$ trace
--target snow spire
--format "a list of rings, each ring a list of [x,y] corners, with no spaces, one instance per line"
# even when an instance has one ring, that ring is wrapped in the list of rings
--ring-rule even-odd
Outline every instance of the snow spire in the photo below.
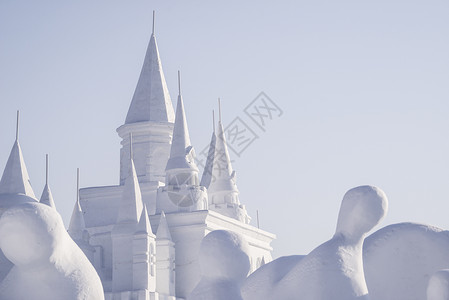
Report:
[[[72,214],[69,227],[68,230],[69,235],[75,240],[82,240],[85,227],[84,214],[81,208],[79,198],[79,181],[80,183],[79,176],[79,168],[77,168],[77,190],[76,201]]]
[[[172,239],[168,225],[164,211],[161,212],[161,213],[159,225],[157,230],[156,237],[159,240],[164,239],[168,240],[172,240]]]
[[[141,72],[125,122],[126,124],[149,121],[160,122],[168,122],[172,123],[174,120],[174,113],[173,108],[162,67],[158,49],[154,32],[154,10],[153,13],[153,26],[152,33]]]
[[[128,173],[128,177],[126,178],[123,192],[121,200],[119,206],[119,210],[118,214],[117,223],[138,223],[142,212],[143,206],[141,192],[133,160],[132,143],[132,136],[130,133],[130,160]]]
[[[46,183],[40,199],[40,203],[42,203],[54,208],[55,208],[55,205],[51,191],[49,187],[48,181],[49,163],[48,154],[46,154]]]
[[[153,14],[152,27],[152,35],[154,35],[155,31],[155,10],[153,10]]]
[[[152,233],[152,231],[148,215],[148,213],[146,205],[143,205],[142,213],[141,214],[137,228],[136,233],[142,233],[140,232],[147,233]]]
[[[193,171],[198,172],[198,169],[194,161],[194,157],[193,148],[191,145],[183,101],[181,93],[180,78],[180,73],[178,70],[178,85],[179,93],[177,102],[176,117],[173,131],[172,146],[171,144],[170,156],[165,170],[180,169],[188,169]]]
[[[216,136],[215,150],[212,159],[212,172],[211,176],[213,179],[211,181],[207,191],[211,193],[223,191],[229,191],[238,192],[236,184],[235,171],[233,171],[229,154],[227,146],[226,139],[222,123],[221,110],[221,106],[220,99],[218,99],[219,111],[219,118],[217,131]]]
[[[20,114],[19,110],[17,110],[16,125],[16,141],[18,141],[19,135],[19,120]]]
[[[19,111],[17,111],[16,132],[16,139],[14,143],[4,170],[2,177],[0,181],[0,194],[23,194],[32,198],[36,198],[31,186],[29,177],[25,163],[23,157],[22,151],[19,142]]]
[[[215,155],[216,138],[215,129],[215,118],[214,109],[212,112],[213,128],[213,130],[210,144],[208,154],[200,184],[200,185],[205,187],[208,188],[210,184],[212,177],[212,173],[213,163]]]

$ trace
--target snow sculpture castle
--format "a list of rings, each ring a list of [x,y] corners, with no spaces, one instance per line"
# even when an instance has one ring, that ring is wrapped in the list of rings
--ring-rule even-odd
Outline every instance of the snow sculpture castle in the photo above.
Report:
[[[213,131],[207,163],[200,184],[198,167],[195,162],[195,152],[191,144],[180,86],[175,115],[162,68],[153,27],[153,30],[135,92],[124,124],[116,130],[122,139],[120,154],[120,185],[83,188],[75,205],[69,229],[70,234],[94,265],[101,278],[105,291],[105,299],[181,299],[186,297],[200,280],[200,269],[198,261],[199,246],[203,237],[213,230],[224,229],[236,232],[244,236],[250,245],[251,271],[257,269],[261,264],[272,260],[270,243],[276,237],[272,234],[249,225],[250,219],[244,206],[239,201],[234,172],[231,165],[221,118],[218,124],[217,132]]]

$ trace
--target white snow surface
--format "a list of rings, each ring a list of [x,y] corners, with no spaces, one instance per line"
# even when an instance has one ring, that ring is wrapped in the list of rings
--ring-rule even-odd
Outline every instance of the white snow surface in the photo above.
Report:
[[[429,279],[437,270],[449,268],[449,232],[432,226],[413,223],[401,223],[387,226],[367,237],[364,247],[364,255],[365,275],[371,299],[378,300],[421,300],[426,299],[426,292]],[[447,298],[434,298],[438,300]]]
[[[333,238],[319,246],[304,258],[298,257],[285,258],[279,259],[254,273],[248,278],[243,290],[244,300],[266,299],[301,300],[357,300],[368,299],[368,289],[366,284],[363,270],[362,251],[363,242],[366,234],[383,219],[387,211],[388,203],[387,198],[383,191],[373,186],[361,186],[349,190],[345,195],[342,202],[338,219],[336,232]],[[289,265],[290,271],[284,267],[289,263],[294,266]],[[254,283],[260,281],[267,284]],[[258,273],[267,273],[264,276]]]
[[[250,265],[248,256],[249,248],[248,242],[236,233],[224,230],[216,230],[211,232],[202,240],[199,253],[199,259],[202,277],[198,284],[187,298],[187,300],[242,300],[240,289],[249,271]]]
[[[243,299],[247,300],[260,299],[264,299],[268,290],[270,289],[295,267],[299,264],[299,263],[306,255],[293,255],[291,256],[287,256],[281,257],[269,263],[262,266],[249,276],[242,287],[241,291]]]
[[[46,300],[100,300],[104,299],[102,284],[95,270],[82,251],[69,236],[64,227],[61,217],[56,210],[44,204],[35,202],[17,205],[5,211],[0,219],[0,247],[5,255],[14,265],[6,277],[0,284],[0,299],[17,300],[27,299]]]
[[[427,300],[449,300],[449,269],[445,269],[436,272],[432,276],[429,281],[427,289]]]

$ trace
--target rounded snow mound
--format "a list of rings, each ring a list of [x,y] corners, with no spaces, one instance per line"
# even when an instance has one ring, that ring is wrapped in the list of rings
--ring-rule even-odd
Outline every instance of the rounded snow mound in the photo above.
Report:
[[[187,300],[242,300],[240,288],[249,271],[248,243],[239,235],[233,232],[222,230],[217,230],[209,233],[201,242],[199,254],[199,260],[202,276],[200,281],[187,298]]]
[[[4,280],[0,283],[0,299],[18,300],[23,299],[39,299],[91,300],[104,299],[102,284],[95,270],[79,247],[75,244],[66,231],[60,215],[52,208],[42,203],[25,203],[6,210],[0,218],[0,247],[5,255],[14,265]]]
[[[357,238],[367,233],[379,223],[383,219],[387,212],[388,208],[388,201],[384,192],[379,188],[372,186],[361,186],[348,190],[344,196],[340,209],[337,225],[336,234],[342,234],[348,237],[353,237]]]
[[[28,196],[24,194],[0,194],[0,217],[3,213],[3,212],[12,207],[20,204],[29,203],[34,203],[39,202],[38,200],[32,197]]]
[[[399,223],[382,228],[366,238],[364,246],[364,262],[365,276],[371,298],[378,300],[421,300],[426,298],[426,293],[429,277],[438,270],[449,268],[449,232],[432,226],[413,223]]]
[[[449,269],[444,270],[440,270],[433,274],[429,281],[427,289],[427,300],[449,300]]]
[[[292,269],[306,256],[303,255],[294,255],[290,256],[280,257],[273,261],[262,266],[249,276],[242,287],[241,292],[244,300],[258,300],[266,298],[274,286]]]
[[[199,255],[199,260],[203,277],[214,278],[220,278],[229,279],[235,281],[240,281],[246,278],[249,270],[248,243],[239,235],[233,232],[222,230],[216,230],[211,232],[202,240]]]

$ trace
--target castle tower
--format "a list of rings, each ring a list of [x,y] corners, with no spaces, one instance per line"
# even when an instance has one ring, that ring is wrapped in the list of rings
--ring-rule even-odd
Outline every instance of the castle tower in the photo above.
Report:
[[[231,162],[227,146],[225,134],[221,119],[221,108],[219,114],[218,131],[216,137],[215,143],[212,143],[215,137],[213,134],[209,154],[213,151],[214,155],[207,158],[212,161],[208,161],[212,166],[211,176],[208,188],[209,208],[224,215],[238,220],[248,225],[251,219],[247,213],[245,206],[240,203],[239,194],[236,183],[236,173],[232,168]],[[211,148],[215,146],[213,150]]]
[[[142,213],[143,207],[140,189],[134,164],[132,157],[133,152],[131,147],[130,151],[128,176],[126,179],[121,200],[119,204],[117,220],[112,229],[111,235],[112,241],[112,292],[124,292],[133,290],[133,245],[134,235]]]
[[[195,162],[195,152],[190,140],[183,100],[180,87],[180,74],[178,70],[178,81],[179,93],[177,103],[176,117],[174,126],[172,143],[170,151],[170,156],[165,170],[166,172],[165,186],[159,188],[156,203],[156,212],[161,214],[161,211],[169,212],[184,211],[189,211],[207,209],[207,193],[204,187],[199,186],[198,168]]]
[[[137,299],[145,299],[143,296],[150,292],[153,293],[156,291],[156,237],[152,232],[147,210],[145,205],[133,238],[133,289],[138,295]]]
[[[241,233],[250,243],[252,261],[262,257],[271,260],[271,242],[276,236],[247,224],[249,220],[244,207],[238,202],[238,191],[235,185],[235,177],[231,165],[226,163],[228,175],[217,178],[223,183],[218,186],[212,171],[216,172],[218,155],[224,150],[225,143],[218,140],[222,127],[213,136],[210,152],[214,152],[209,161],[211,175],[207,181],[203,173],[204,184],[211,186],[216,202],[208,201],[207,189],[198,182],[198,169],[195,163],[195,154],[190,140],[183,100],[180,91],[177,102],[176,123],[161,65],[153,30],[139,81],[124,124],[116,130],[122,139],[120,153],[120,184],[84,188],[80,190],[80,204],[86,229],[90,234],[89,243],[96,249],[94,264],[101,277],[107,300],[130,300],[153,299],[164,300],[185,299],[196,285],[201,275],[198,260],[198,251],[203,237],[212,230],[225,229]],[[136,228],[143,228],[147,225],[142,218],[143,203],[148,211],[149,223],[156,234],[155,250],[151,248],[151,234]],[[152,292],[154,280],[156,280],[156,292]],[[214,208],[207,209],[211,202]],[[152,269],[156,276],[153,280]],[[148,270],[150,275],[145,275]],[[148,284],[148,289],[143,288]]]
[[[160,300],[170,299],[175,295],[175,244],[173,243],[166,217],[164,212],[161,212],[159,224],[156,235],[157,271],[157,287],[156,289],[159,293]]]
[[[154,11],[153,14],[153,29],[140,75],[126,118],[125,123],[116,130],[122,139],[121,143],[122,147],[120,153],[120,185],[124,184],[129,167],[128,152],[130,142],[129,137],[130,132],[133,136],[134,162],[135,162],[136,172],[139,182],[163,182],[165,175],[165,168],[169,154],[173,123],[175,118],[172,104],[162,68],[161,62],[154,32]]]

